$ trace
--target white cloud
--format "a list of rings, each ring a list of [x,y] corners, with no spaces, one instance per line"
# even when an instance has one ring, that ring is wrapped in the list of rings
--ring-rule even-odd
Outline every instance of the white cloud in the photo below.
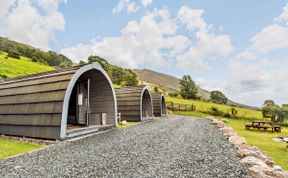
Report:
[[[285,5],[287,6],[283,7],[283,11],[279,17],[274,20],[275,21],[281,23],[286,23],[287,25],[288,17],[288,4]]]
[[[121,66],[134,68],[144,64],[151,66],[159,66],[166,65],[173,56],[181,52],[189,44],[189,40],[185,37],[180,35],[176,35],[177,26],[170,16],[169,11],[165,9],[161,9],[145,15],[141,18],[140,22],[132,21],[128,22],[126,26],[121,31],[121,35],[117,37],[109,37],[98,40],[95,40],[90,43],[85,45],[81,44],[61,50],[63,54],[71,58],[76,62],[87,58],[91,54],[99,55],[107,59],[113,64],[119,65]],[[77,52],[77,48],[92,52],[81,55]]]
[[[203,21],[202,26],[195,25],[195,32],[196,41],[194,42],[186,36],[178,34],[177,29],[185,26],[191,18],[185,18],[185,12],[181,13],[177,18],[171,18],[169,10],[165,9],[156,10],[143,16],[139,22],[135,21],[129,21],[125,27],[121,31],[121,35],[117,37],[108,37],[98,40],[93,40],[87,44],[80,44],[61,50],[62,53],[77,62],[80,60],[86,60],[88,56],[93,54],[101,56],[105,58],[113,64],[133,68],[139,67],[144,65],[149,67],[158,66],[165,66],[176,63],[178,69],[187,71],[196,70],[205,70],[210,68],[210,66],[207,62],[207,60],[214,60],[227,55],[233,50],[230,40],[230,37],[225,35],[217,35],[212,32],[207,24],[202,17],[203,10],[198,15],[199,21]],[[76,52],[78,47],[80,50],[90,52],[85,54]],[[189,12],[194,10],[188,8]],[[187,21],[182,19],[187,19]]]
[[[117,13],[121,12],[125,10],[129,13],[137,12],[140,8],[141,6],[144,7],[149,6],[147,5],[152,4],[153,0],[119,0],[118,4],[113,8],[113,13]]]
[[[282,13],[272,24],[265,27],[252,38],[250,46],[245,50],[237,54],[234,58],[230,60],[230,73],[229,84],[226,88],[226,91],[229,97],[238,101],[255,105],[260,106],[265,99],[272,99],[281,104],[288,101],[288,97],[287,93],[288,89],[288,82],[287,78],[288,72],[288,63],[287,58],[279,53],[288,51],[288,28],[284,22],[288,20],[286,17],[287,13],[287,6],[285,6]]]
[[[62,13],[58,11],[58,4],[63,0],[48,0],[50,1],[38,0],[37,2],[30,0],[17,0],[11,1],[8,5],[2,2],[0,9],[0,27],[1,25],[0,34],[2,36],[4,36],[14,40],[22,42],[27,43],[33,46],[44,49],[49,49],[48,45],[51,40],[54,40],[55,31],[61,30],[65,30],[65,21],[64,17]]]
[[[152,3],[154,1],[152,0],[141,0],[141,4],[144,6],[146,6]]]
[[[252,38],[251,43],[252,41],[252,48],[259,51],[264,52],[268,52],[272,50],[284,48],[288,48],[288,28],[279,24],[273,24],[264,28]]]
[[[182,54],[177,57],[177,67],[182,70],[188,71],[195,70],[206,70],[210,69],[210,65],[208,63],[209,60],[216,60],[226,56],[230,54],[234,49],[231,43],[230,37],[227,35],[216,35],[212,30],[212,25],[207,24],[203,17],[204,10],[200,9],[192,9],[186,6],[180,8],[178,13],[178,17],[183,25],[187,28],[187,30],[195,32],[196,41],[194,45],[191,46],[187,52]]]

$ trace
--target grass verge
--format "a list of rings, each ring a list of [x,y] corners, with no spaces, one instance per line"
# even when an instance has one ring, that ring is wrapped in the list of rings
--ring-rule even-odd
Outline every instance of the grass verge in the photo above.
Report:
[[[139,124],[139,122],[128,122],[125,124],[126,125],[120,124],[115,128],[123,128],[135,125]]]
[[[42,148],[44,147],[43,145],[32,143],[27,142],[23,142],[12,140],[1,138],[0,139],[0,159],[1,159],[17,155],[30,151]]]

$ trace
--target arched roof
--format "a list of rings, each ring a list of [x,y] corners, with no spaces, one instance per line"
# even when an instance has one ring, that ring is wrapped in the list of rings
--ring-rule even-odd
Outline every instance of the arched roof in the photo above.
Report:
[[[69,100],[73,87],[80,76],[84,73],[90,70],[95,69],[101,72],[106,78],[108,80],[114,95],[115,107],[115,111],[117,110],[117,106],[115,94],[111,80],[107,74],[98,63],[91,64],[56,70],[53,71],[5,80],[0,82],[0,132],[5,134],[6,132],[17,135],[21,135],[34,137],[49,138],[64,138],[66,133],[67,113],[68,112]],[[27,132],[26,135],[22,132]],[[115,119],[116,117],[116,111],[115,113]]]
[[[142,121],[143,119],[143,111],[142,113],[143,105],[142,107],[144,95],[147,94],[150,99],[150,104],[152,113],[153,113],[152,100],[150,93],[146,85],[141,85],[139,86],[133,86],[122,88],[116,89],[117,102],[118,108],[118,112],[121,113],[124,120],[131,120],[128,118],[134,118],[130,121]]]

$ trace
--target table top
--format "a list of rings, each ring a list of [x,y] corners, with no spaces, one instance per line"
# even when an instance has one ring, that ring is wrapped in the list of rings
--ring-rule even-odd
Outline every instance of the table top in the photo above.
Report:
[[[273,123],[270,121],[266,121],[262,120],[256,121],[257,120],[251,122],[254,123]]]

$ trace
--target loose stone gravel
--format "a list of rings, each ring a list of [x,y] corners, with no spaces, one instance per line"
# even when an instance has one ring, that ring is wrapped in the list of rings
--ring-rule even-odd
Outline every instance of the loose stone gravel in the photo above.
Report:
[[[241,165],[234,148],[221,134],[218,129],[214,126],[206,119],[193,117],[175,116],[171,116],[159,120],[155,120],[134,126],[121,129],[114,129],[111,131],[72,141],[68,141],[62,142],[43,150],[4,160],[0,160],[0,177],[105,177],[172,177],[223,178],[227,177],[231,178],[246,177],[246,168]]]

